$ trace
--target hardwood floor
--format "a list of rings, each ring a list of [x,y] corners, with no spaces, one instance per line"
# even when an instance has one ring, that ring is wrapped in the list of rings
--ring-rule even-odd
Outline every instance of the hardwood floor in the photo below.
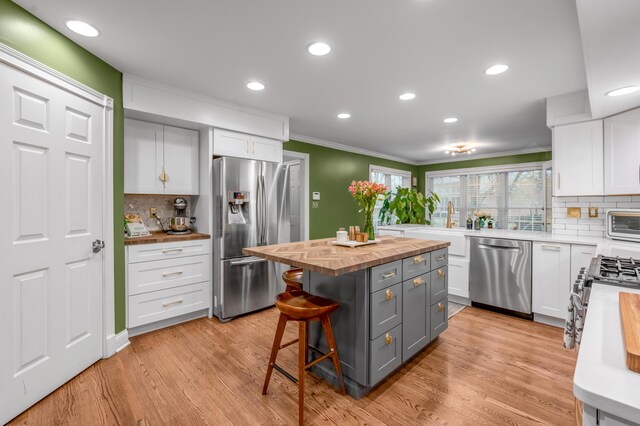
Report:
[[[297,423],[297,388],[278,373],[274,372],[267,397],[260,394],[277,320],[277,310],[270,309],[223,324],[216,320],[202,319],[133,338],[130,346],[111,358],[98,362],[14,420],[11,424],[48,425],[68,424],[77,425],[110,425],[211,424],[216,425],[293,424]],[[561,329],[468,307],[450,320],[448,329],[429,347],[360,401],[341,395],[333,388],[308,374],[306,386],[306,424],[342,424],[403,425],[427,424],[470,425],[531,424],[572,425],[574,413],[572,386],[575,352],[563,350]],[[292,372],[296,372],[296,349],[280,351],[278,363]],[[284,338],[293,338],[297,329],[290,325]]]

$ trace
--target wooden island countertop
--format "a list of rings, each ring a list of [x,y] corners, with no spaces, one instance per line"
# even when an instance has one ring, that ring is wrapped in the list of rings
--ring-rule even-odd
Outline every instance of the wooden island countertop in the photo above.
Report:
[[[329,244],[336,239],[331,238],[246,248],[242,249],[244,254],[250,255],[328,275],[337,276],[388,263],[393,261],[444,248],[451,244],[445,241],[427,240],[386,236],[379,236],[380,243],[351,248]]]

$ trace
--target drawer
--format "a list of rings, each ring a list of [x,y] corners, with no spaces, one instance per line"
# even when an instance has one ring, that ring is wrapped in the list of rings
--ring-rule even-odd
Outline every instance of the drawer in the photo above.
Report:
[[[447,297],[448,293],[448,266],[443,266],[430,272],[431,290],[431,300],[434,301]]]
[[[402,364],[402,325],[398,325],[386,333],[370,341],[370,356],[369,385],[373,386],[392,372]]]
[[[419,255],[413,256],[409,258],[403,259],[402,263],[403,263],[402,267],[403,279],[406,280],[413,278],[419,275],[421,275],[430,271],[430,253],[424,253]]]
[[[131,296],[128,299],[128,327],[131,328],[200,310],[205,309],[209,307],[209,283],[200,283],[171,289],[158,291]]]
[[[402,301],[403,297],[402,287],[402,283],[398,283],[385,289],[375,292],[370,295],[370,314],[371,318],[370,339],[375,338],[394,327],[402,322]]]
[[[448,263],[448,252],[447,247],[443,249],[437,250],[430,253],[431,261],[431,268],[432,270],[446,266]]]
[[[128,246],[128,263],[133,263],[175,258],[209,254],[210,240],[194,240],[192,241],[135,245]]]
[[[448,299],[444,298],[439,301],[431,306],[431,337],[430,341],[434,339],[448,327]]]
[[[371,291],[372,293],[398,283],[402,281],[402,261],[399,260],[371,268]]]
[[[128,264],[128,295],[133,295],[171,288],[201,282],[209,282],[210,275],[209,273],[210,267],[209,256],[204,255],[200,256],[195,256]]]

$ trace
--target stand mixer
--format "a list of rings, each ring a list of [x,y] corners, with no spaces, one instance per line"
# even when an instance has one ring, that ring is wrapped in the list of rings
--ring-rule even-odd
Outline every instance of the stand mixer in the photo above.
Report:
[[[188,204],[186,199],[180,197],[174,198],[173,206],[175,209],[175,216],[169,218],[169,230],[166,230],[167,234],[177,235],[181,235],[188,234],[192,232],[190,229],[191,219],[186,216],[186,209]]]

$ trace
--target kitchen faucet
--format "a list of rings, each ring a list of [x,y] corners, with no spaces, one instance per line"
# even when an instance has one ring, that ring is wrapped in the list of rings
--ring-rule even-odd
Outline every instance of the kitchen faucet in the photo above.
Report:
[[[455,212],[452,201],[449,201],[448,203],[447,218],[446,228],[453,228],[454,226],[454,222],[452,222],[451,217]]]

